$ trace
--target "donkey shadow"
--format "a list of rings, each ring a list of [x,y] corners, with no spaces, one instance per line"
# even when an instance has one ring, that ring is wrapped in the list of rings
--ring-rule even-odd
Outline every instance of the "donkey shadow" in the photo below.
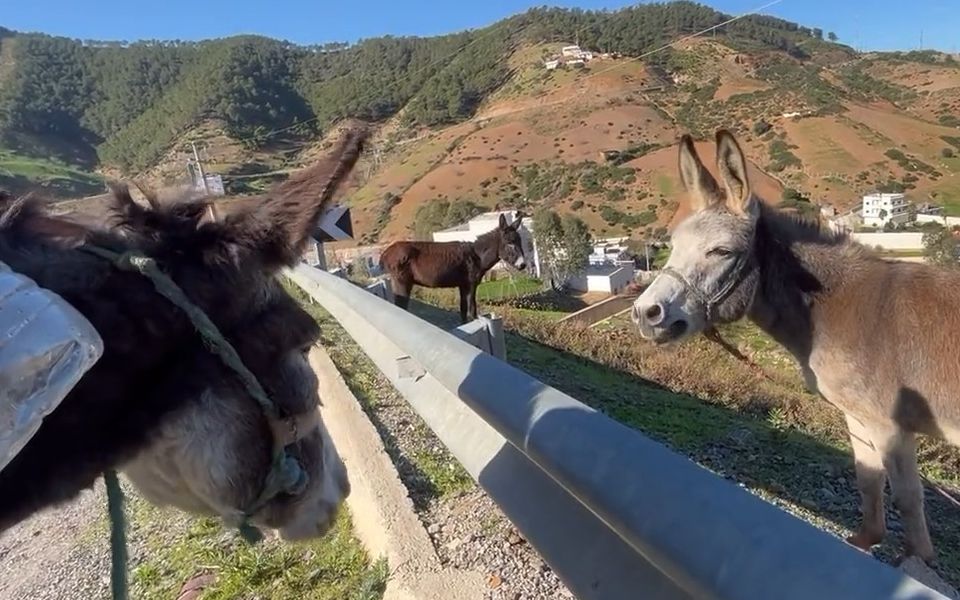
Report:
[[[852,453],[830,445],[795,428],[778,426],[775,420],[756,413],[741,413],[689,394],[674,392],[655,382],[542,343],[507,330],[507,361],[535,378],[682,454],[718,475],[747,488],[764,499],[842,538],[852,533],[859,523],[860,513]],[[926,500],[930,529],[938,555],[937,572],[954,587],[960,585],[960,556],[954,548],[960,548],[960,521],[957,508],[941,496],[927,491]],[[895,561],[903,528],[889,498],[886,503],[889,535],[883,544],[874,548],[874,556],[886,562]],[[446,330],[459,324],[457,314],[419,301],[410,311]]]

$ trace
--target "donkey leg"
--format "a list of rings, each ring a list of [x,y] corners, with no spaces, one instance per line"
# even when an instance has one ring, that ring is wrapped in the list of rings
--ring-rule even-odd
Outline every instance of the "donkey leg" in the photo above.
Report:
[[[904,538],[905,554],[909,556],[917,556],[928,562],[934,560],[935,554],[925,518],[923,485],[920,478],[917,461],[916,435],[898,428],[890,432],[883,445],[883,462],[889,477],[894,504],[900,514],[904,529]]]
[[[477,293],[477,285],[470,286],[468,306],[469,313],[468,317],[472,320],[476,320],[478,317],[478,311],[476,295]]]
[[[851,544],[868,552],[873,545],[883,542],[886,532],[885,513],[883,492],[886,481],[882,455],[874,445],[871,432],[859,419],[850,415],[845,415],[854,455],[857,484],[861,497],[861,523],[858,531],[846,540]]]
[[[394,296],[394,304],[402,309],[407,310],[409,305],[410,296],[413,285],[404,282],[393,280],[391,285]]]
[[[468,322],[469,303],[469,286],[459,286],[460,302],[460,312],[461,324],[464,324]]]

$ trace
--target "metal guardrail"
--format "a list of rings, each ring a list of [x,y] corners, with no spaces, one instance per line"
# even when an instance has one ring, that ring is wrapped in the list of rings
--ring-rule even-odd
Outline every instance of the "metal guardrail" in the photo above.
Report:
[[[335,276],[302,265],[287,274],[339,322],[580,600],[668,599],[769,600],[908,600],[946,598],[906,575],[850,547],[838,539],[781,510],[642,435],[440,329]]]

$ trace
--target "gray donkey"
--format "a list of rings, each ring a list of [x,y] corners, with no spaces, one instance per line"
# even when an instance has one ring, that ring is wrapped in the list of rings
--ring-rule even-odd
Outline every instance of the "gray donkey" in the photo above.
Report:
[[[698,158],[690,135],[680,139],[679,166],[682,181],[692,198],[694,212],[674,229],[672,253],[664,271],[635,302],[631,315],[642,336],[658,343],[678,341],[710,329],[712,325],[747,317],[786,348],[799,362],[806,384],[844,412],[856,462],[857,483],[862,499],[860,528],[847,542],[866,550],[884,539],[886,531],[883,490],[889,476],[894,503],[903,520],[906,553],[930,561],[935,557],[924,514],[923,493],[916,457],[916,435],[927,434],[960,446],[960,271],[918,264],[886,261],[849,239],[765,206],[751,192],[744,155],[732,134],[722,129],[716,133],[718,183]]]

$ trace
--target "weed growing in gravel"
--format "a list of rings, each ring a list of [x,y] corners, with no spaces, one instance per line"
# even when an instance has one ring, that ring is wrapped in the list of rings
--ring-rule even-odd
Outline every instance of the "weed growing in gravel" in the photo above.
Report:
[[[166,600],[176,596],[183,584],[198,574],[213,574],[217,579],[202,593],[203,600],[220,600],[258,597],[276,600],[380,600],[389,574],[384,560],[370,563],[365,551],[352,533],[350,517],[345,510],[338,516],[332,530],[321,539],[307,543],[292,544],[273,539],[251,547],[233,531],[225,530],[220,522],[214,519],[196,519],[189,522],[185,531],[170,531],[171,512],[158,509],[138,498],[132,497],[127,511],[131,518],[131,529],[149,532],[140,563],[133,568],[131,575],[132,597],[145,600]]]

